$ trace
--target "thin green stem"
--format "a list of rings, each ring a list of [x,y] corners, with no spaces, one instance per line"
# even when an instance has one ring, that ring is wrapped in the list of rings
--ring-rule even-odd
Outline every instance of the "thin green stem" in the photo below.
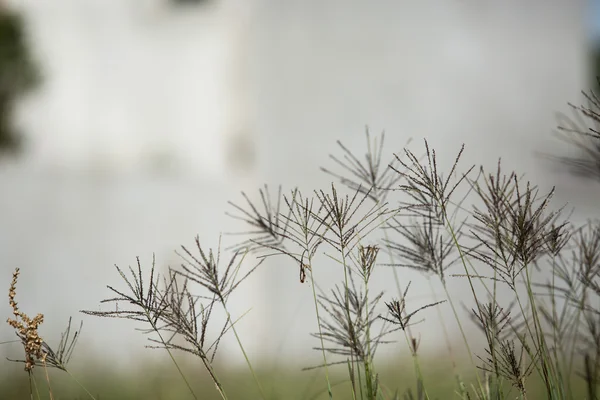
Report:
[[[556,282],[556,256],[552,255],[552,282],[550,288],[550,296],[552,307],[552,317],[555,321],[552,325],[553,331],[553,339],[554,343],[553,350],[557,373],[562,387],[566,385],[566,390],[565,397],[571,399],[573,398],[572,390],[572,386],[569,373],[566,376],[566,382],[565,379],[565,370],[567,363],[567,359],[564,347],[564,336],[556,326],[556,322],[557,321],[565,321],[567,308],[565,303],[563,306],[559,318],[557,309],[555,288]]]
[[[254,380],[259,390],[261,397],[266,400],[266,396],[254,369],[251,363],[243,345],[235,327],[235,325],[232,321],[231,316],[228,310],[224,299],[221,298],[222,305],[227,316],[227,319],[230,324],[236,338],[238,344],[242,352],[246,362],[252,374]]]
[[[422,372],[419,364],[419,360],[417,356],[413,353],[411,343],[411,338],[413,338],[411,327],[407,326],[403,333],[408,347],[413,355],[413,367],[419,379],[423,380]],[[395,264],[395,260],[392,249],[389,244],[390,242],[389,236],[386,229],[383,229],[384,235],[385,240],[388,248],[388,253],[391,263],[391,264]],[[399,298],[403,300],[403,292],[402,292],[397,274],[396,268],[393,268],[395,282],[398,293]],[[425,396],[427,400],[429,397],[425,389]],[[407,316],[407,311],[404,309],[404,315]]]
[[[147,309],[144,308],[144,310],[146,317],[153,329],[159,337],[161,342],[165,347],[178,372],[183,379],[187,387],[194,399],[199,400],[192,388],[190,384],[171,351],[166,345],[166,343],[160,332],[158,328],[154,323]],[[212,378],[222,399],[225,400],[227,399],[218,380],[217,381],[216,376],[203,357],[201,357],[204,364]]]
[[[376,393],[373,387],[373,370],[374,372],[373,360],[371,352],[370,330],[369,315],[368,286],[368,280],[366,274],[364,279],[365,291],[365,299],[366,311],[365,309],[367,323],[366,328],[366,333],[367,353],[365,356],[364,365],[365,363],[365,372],[367,383],[367,389],[370,400],[376,400]]]
[[[556,387],[558,378],[555,371],[553,363],[549,362],[548,357],[549,352],[548,352],[546,340],[540,320],[536,302],[532,289],[532,284],[528,266],[526,264],[525,268],[526,280],[526,284],[528,295],[532,310],[534,321],[534,325],[539,349],[541,356],[542,366],[544,373],[544,377],[546,385],[550,398],[555,398],[556,391],[558,388]]]
[[[352,367],[353,365],[354,364],[350,361],[352,360],[347,360],[348,366],[348,371],[350,379],[350,383],[352,395],[352,399],[355,400],[356,400],[356,393],[355,384]]]
[[[81,387],[92,400],[97,400],[80,381],[63,365],[62,364],[62,369]]]
[[[567,370],[568,378],[570,383],[573,370],[573,366],[574,362],[576,346],[578,331],[579,326],[581,322],[581,314],[586,302],[587,296],[587,291],[585,287],[583,287],[583,291],[581,296],[581,300],[578,306],[575,319],[575,323],[573,327],[572,332],[574,336],[573,340],[571,341],[571,345]]]
[[[48,372],[48,369],[45,361],[43,361],[43,364],[45,376],[48,387],[49,392],[50,400],[54,400],[54,397],[52,389]]]
[[[524,324],[527,329],[527,332],[531,338],[535,340],[535,337],[531,329],[527,315],[524,308],[518,291],[514,289],[515,296],[519,309],[524,320]],[[519,340],[523,346],[526,346],[527,351],[533,361],[535,358],[536,354],[531,352],[529,348],[526,344],[525,339],[520,335],[516,335]],[[534,367],[543,380],[543,372],[539,368],[539,366],[535,362]]]
[[[460,258],[468,280],[471,291],[477,306],[479,306],[479,302],[475,291],[471,276],[467,268],[466,257],[459,242],[454,229],[447,214],[446,209],[442,207],[444,218],[448,229],[451,235],[453,241],[459,253]],[[454,314],[454,316],[461,332],[462,337],[468,352],[472,365],[476,366],[466,335],[453,302],[449,294],[445,281],[442,281],[443,286]],[[476,371],[476,379],[481,390],[483,388],[480,376],[478,371]]]
[[[441,323],[447,349],[452,362],[453,367],[453,371],[456,377],[458,373],[456,361],[454,357],[447,327],[441,311],[439,307],[435,307],[438,315],[438,319],[439,319]],[[438,302],[436,294],[431,281],[428,276],[427,280],[433,297],[433,302],[436,303]]]
[[[311,268],[309,271],[311,279],[311,285],[315,310],[316,315],[320,341],[324,365],[325,374],[327,385],[328,393],[330,400],[333,399],[332,387],[330,381],[327,361],[324,343],[323,337],[320,317],[319,310],[315,285],[312,268],[312,261],[310,256],[309,259],[309,263],[311,264]]]
[[[341,225],[339,229],[340,244],[340,248],[342,259],[342,264],[344,271],[344,283],[345,307],[346,315],[349,327],[352,331],[353,336],[355,336],[354,328],[352,324],[352,319],[350,313],[349,291],[348,270],[345,251],[345,247],[343,243],[343,233]],[[369,385],[369,379],[366,375],[367,385]],[[362,383],[361,386],[361,399],[362,397]],[[360,378],[360,372],[359,375]]]

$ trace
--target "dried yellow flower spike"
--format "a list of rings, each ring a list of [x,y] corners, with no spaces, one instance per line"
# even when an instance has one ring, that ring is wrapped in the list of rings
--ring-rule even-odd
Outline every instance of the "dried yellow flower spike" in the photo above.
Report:
[[[36,358],[44,363],[46,354],[43,348],[43,341],[38,332],[39,325],[43,323],[44,316],[38,313],[33,319],[19,310],[15,300],[16,294],[16,285],[20,271],[16,267],[9,290],[9,304],[13,310],[15,319],[8,318],[7,323],[14,328],[18,336],[21,340],[24,346],[25,352],[25,370],[30,373],[35,365]]]

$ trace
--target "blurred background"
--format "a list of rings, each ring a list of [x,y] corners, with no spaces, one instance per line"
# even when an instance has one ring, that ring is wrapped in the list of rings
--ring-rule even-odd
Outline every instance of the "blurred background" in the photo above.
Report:
[[[147,353],[145,339],[130,322],[98,319],[80,314],[79,309],[100,310],[99,301],[110,295],[105,286],[122,284],[114,266],[134,265],[136,255],[149,267],[154,253],[161,270],[178,262],[173,251],[181,245],[192,245],[196,234],[205,246],[217,248],[220,233],[246,230],[225,215],[228,199],[242,204],[241,190],[258,200],[257,189],[264,184],[326,189],[332,178],[321,173],[317,166],[332,166],[327,154],[337,151],[338,138],[359,155],[365,152],[365,126],[374,134],[386,130],[387,157],[401,150],[412,137],[411,150],[422,153],[424,137],[437,149],[441,165],[449,168],[462,143],[466,144],[465,164],[493,165],[500,156],[506,167],[524,173],[543,188],[557,187],[557,199],[576,208],[575,223],[597,214],[600,189],[594,181],[574,176],[535,154],[561,154],[574,151],[551,134],[557,123],[555,112],[568,112],[567,101],[580,104],[580,90],[595,87],[595,75],[600,74],[600,1],[573,0],[488,1],[448,0],[359,2],[344,0],[288,2],[263,0],[5,0],[0,2],[0,287],[8,290],[14,267],[22,270],[16,298],[24,312],[46,314],[41,331],[47,340],[57,340],[70,315],[85,322],[79,352],[94,354],[99,363],[117,359],[124,365]],[[299,363],[318,363],[319,354],[306,351],[316,343],[308,335],[315,327],[311,289],[299,283],[297,266],[273,258],[251,277],[232,300],[234,315],[251,311],[240,323],[240,333],[251,356],[271,364],[293,355]],[[426,322],[419,326],[423,351],[438,351],[439,333]],[[427,283],[414,276],[412,297],[418,304],[433,299]],[[230,362],[241,362],[238,346],[228,340],[221,355]],[[20,347],[16,344],[0,346],[0,354],[19,355]],[[7,324],[1,324],[0,341],[12,340],[14,334]],[[7,301],[0,303],[0,313],[8,318],[11,312]],[[384,289],[390,277],[387,271],[377,278]],[[318,277],[325,281],[337,275],[325,269]],[[452,281],[459,296],[464,281]]]

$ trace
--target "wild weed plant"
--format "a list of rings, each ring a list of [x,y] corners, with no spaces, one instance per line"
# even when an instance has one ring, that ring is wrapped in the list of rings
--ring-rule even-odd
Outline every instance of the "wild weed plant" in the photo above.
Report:
[[[109,311],[82,311],[88,315],[144,322],[152,347],[165,349],[189,390],[190,398],[200,399],[174,356],[175,350],[196,355],[222,400],[230,398],[214,362],[223,336],[233,333],[261,399],[269,399],[235,326],[240,317],[230,314],[229,298],[267,258],[284,256],[295,267],[299,285],[307,285],[313,297],[315,350],[320,354],[321,363],[305,369],[322,369],[326,398],[333,399],[332,368],[347,370],[348,398],[365,400],[386,399],[430,399],[431,382],[426,381],[420,359],[420,337],[414,330],[421,317],[447,301],[458,325],[475,379],[467,382],[454,367],[455,390],[448,398],[492,400],[531,398],[528,391],[533,378],[543,383],[544,399],[577,399],[574,385],[585,384],[585,399],[597,399],[600,364],[600,220],[592,220],[578,228],[571,225],[563,207],[554,207],[552,189],[547,194],[515,172],[504,173],[501,161],[493,171],[463,164],[464,145],[444,175],[435,153],[425,140],[424,156],[406,149],[384,161],[384,133],[373,139],[367,130],[367,152],[363,159],[338,141],[342,153],[330,156],[336,168],[321,168],[336,181],[328,188],[305,193],[295,187],[284,194],[282,187],[273,195],[267,185],[258,191],[258,203],[242,192],[243,203],[231,202],[229,215],[247,226],[233,237],[243,238],[227,248],[205,249],[197,238],[193,248],[181,247],[181,264],[160,275],[154,263],[146,270],[138,259],[135,267],[116,268],[122,280],[121,288],[107,286],[113,295],[101,302],[114,304]],[[9,320],[25,350],[25,369],[30,376],[31,398],[35,398],[34,366],[55,367],[65,371],[80,331],[70,338],[70,324],[55,352],[37,333],[44,316],[30,318],[18,309],[15,297],[18,269],[8,292],[15,319]],[[394,346],[411,354],[417,379],[414,387],[403,392],[382,384],[377,367],[377,350],[382,346]],[[592,91],[584,94],[589,106],[571,106],[582,123],[559,127],[571,142],[582,138],[594,144],[588,154],[600,149],[600,102]],[[404,268],[415,270],[443,286],[445,297],[413,308],[407,304],[411,282],[402,280]],[[448,290],[449,279],[461,279],[472,297],[466,316]],[[317,279],[325,263],[334,263],[340,271],[341,281],[324,290]],[[372,290],[372,276],[392,272],[395,286],[392,293]],[[473,349],[466,330],[474,324],[486,343],[483,351]],[[577,171],[600,172],[600,167],[588,159],[585,163],[559,159]],[[458,363],[444,320],[438,313],[451,359]],[[510,301],[498,295],[501,286],[512,294]],[[225,321],[219,325],[213,316],[219,312]]]

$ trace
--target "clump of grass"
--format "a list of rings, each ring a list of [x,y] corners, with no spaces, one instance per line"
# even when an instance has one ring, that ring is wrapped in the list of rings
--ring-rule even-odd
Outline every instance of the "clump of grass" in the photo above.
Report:
[[[34,318],[29,317],[26,313],[20,310],[16,301],[16,288],[20,271],[17,267],[13,273],[8,295],[10,307],[13,311],[14,318],[8,318],[7,323],[14,329],[17,336],[24,349],[25,360],[8,360],[25,364],[24,370],[28,373],[30,388],[30,397],[33,398],[33,392],[35,384],[33,371],[36,366],[40,366],[44,368],[46,382],[48,386],[50,398],[54,398],[47,369],[49,367],[58,369],[68,373],[86,392],[94,400],[94,396],[73,377],[67,368],[67,364],[70,360],[81,331],[82,325],[71,335],[71,318],[65,331],[62,335],[56,351],[39,335],[39,328],[44,320],[44,314],[37,314]]]
[[[155,334],[158,339],[150,338],[153,348],[161,348],[167,351],[193,397],[198,398],[187,378],[173,355],[172,350],[178,350],[197,356],[210,376],[221,398],[228,398],[213,363],[221,339],[228,330],[234,331],[239,344],[254,376],[262,397],[265,396],[235,329],[235,323],[226,306],[229,296],[260,264],[256,265],[240,277],[241,263],[237,261],[239,253],[235,253],[222,272],[220,266],[220,246],[216,257],[211,249],[207,254],[196,237],[197,255],[183,245],[180,255],[182,259],[181,270],[170,268],[166,276],[162,276],[157,272],[154,257],[149,275],[145,280],[140,260],[137,258],[137,269],[129,268],[130,277],[118,265],[116,268],[127,287],[128,292],[107,286],[117,297],[105,299],[102,303],[117,303],[115,311],[81,311],[86,314],[99,317],[119,318],[147,323],[151,328],[144,332]],[[226,321],[211,342],[208,337],[209,323],[217,305],[222,307],[226,314]],[[190,292],[190,283],[196,283],[207,291],[207,295],[195,295]],[[130,304],[131,308],[119,309],[118,303]],[[181,337],[184,341],[184,345],[176,343]]]
[[[232,202],[230,216],[243,222],[247,228],[235,234],[245,236],[226,249],[232,253],[227,262],[221,263],[221,243],[216,251],[205,251],[197,237],[194,248],[181,247],[182,263],[162,276],[156,272],[155,260],[146,275],[140,261],[127,272],[116,266],[126,289],[107,288],[116,296],[102,302],[116,304],[115,311],[83,311],[89,315],[139,321],[149,325],[151,347],[167,350],[193,397],[198,398],[172,353],[176,350],[198,356],[222,400],[229,398],[214,362],[222,337],[232,331],[261,397],[268,398],[239,337],[228,303],[238,287],[269,258],[282,256],[292,262],[301,285],[308,285],[312,291],[316,328],[312,330],[322,362],[306,369],[322,369],[328,398],[334,397],[331,369],[341,367],[346,371],[349,394],[353,399],[397,399],[401,395],[382,384],[377,366],[380,346],[396,346],[412,356],[417,385],[404,391],[404,399],[430,399],[432,382],[426,382],[419,361],[420,339],[416,317],[437,308],[453,364],[457,397],[464,399],[528,399],[534,379],[541,381],[547,399],[575,399],[574,379],[582,379],[589,399],[597,398],[600,366],[600,221],[592,221],[576,230],[564,214],[564,207],[553,206],[554,188],[545,193],[514,171],[505,172],[500,160],[494,171],[469,166],[459,173],[466,148],[461,146],[446,175],[438,164],[436,152],[425,140],[423,158],[406,147],[384,163],[384,135],[373,139],[367,130],[367,152],[363,161],[339,141],[343,156],[330,156],[342,173],[321,169],[342,184],[304,194],[296,188],[285,194],[280,186],[275,198],[266,186],[260,190],[258,204],[243,192],[244,206]],[[24,319],[14,301],[15,274],[10,291],[11,306],[24,323],[12,322],[26,348],[26,366],[37,359],[49,364],[72,351],[54,353],[46,349],[36,331],[43,318]],[[402,289],[399,272],[405,267],[421,273],[426,279],[435,278],[444,290],[441,296],[431,286],[434,300],[415,308],[408,307],[409,280]],[[440,306],[449,303],[454,323],[459,327],[475,380],[469,383],[460,376]],[[447,285],[451,279],[463,279],[472,297],[465,306],[468,314],[461,314]],[[393,267],[396,295],[382,291],[372,292],[373,278],[388,271],[377,266]],[[585,118],[600,122],[600,101],[592,94],[585,96],[591,107],[572,107]],[[338,268],[342,281],[319,283],[318,275],[329,264]],[[465,323],[471,319],[484,339],[484,350],[475,349]],[[502,287],[514,297],[506,308],[499,294]],[[215,325],[213,315],[220,311],[225,317],[224,324]],[[395,334],[404,335],[406,346],[395,343]],[[382,249],[389,257],[389,262],[378,261]],[[472,207],[464,206],[469,196],[474,197]],[[248,268],[245,264],[250,257],[256,257]],[[594,128],[585,135],[600,135]]]

